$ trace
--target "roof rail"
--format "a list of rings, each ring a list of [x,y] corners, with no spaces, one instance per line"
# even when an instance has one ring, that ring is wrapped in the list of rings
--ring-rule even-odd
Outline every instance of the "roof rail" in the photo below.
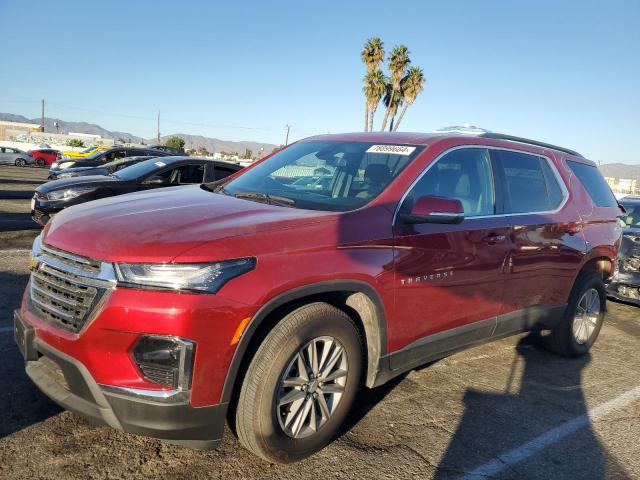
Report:
[[[510,135],[491,132],[487,132],[479,135],[479,137],[518,142],[556,150],[572,155],[584,158],[581,154],[573,150],[542,142],[538,141],[515,136]]]

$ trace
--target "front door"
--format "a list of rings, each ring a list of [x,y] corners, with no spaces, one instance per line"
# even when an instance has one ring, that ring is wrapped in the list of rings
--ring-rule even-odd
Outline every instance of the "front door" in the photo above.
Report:
[[[495,197],[494,180],[489,152],[486,148],[467,147],[452,150],[440,157],[413,186],[400,207],[400,212],[408,212],[416,199],[425,194],[461,200],[466,218],[458,225],[436,224],[419,224],[407,225],[396,222],[394,228],[397,250],[395,265],[396,291],[394,331],[389,333],[391,351],[407,347],[417,347],[436,339],[440,344],[432,349],[445,349],[455,343],[472,343],[488,337],[493,331],[502,300],[507,256],[510,249],[508,218],[495,215]]]

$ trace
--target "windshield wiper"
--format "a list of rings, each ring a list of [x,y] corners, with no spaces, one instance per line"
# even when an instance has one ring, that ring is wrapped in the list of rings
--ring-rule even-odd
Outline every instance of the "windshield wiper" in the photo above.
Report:
[[[276,195],[272,195],[260,192],[252,192],[248,191],[246,192],[240,192],[233,194],[237,198],[251,200],[262,201],[269,204],[283,206],[287,207],[291,207],[295,205],[295,200],[284,196]]]

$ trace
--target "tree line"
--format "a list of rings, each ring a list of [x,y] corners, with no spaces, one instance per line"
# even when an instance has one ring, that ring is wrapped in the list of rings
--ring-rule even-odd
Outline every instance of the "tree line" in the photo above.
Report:
[[[395,46],[389,54],[387,60],[388,76],[381,69],[385,56],[384,44],[379,37],[373,37],[366,41],[361,53],[361,58],[366,68],[366,73],[363,79],[363,92],[365,96],[365,118],[364,131],[373,131],[374,115],[381,101],[386,108],[380,131],[384,131],[389,123],[389,131],[396,131],[400,124],[408,107],[412,105],[418,96],[424,90],[425,77],[422,69],[416,66],[411,66],[410,53],[407,47],[403,45]],[[402,107],[400,114],[396,122],[396,116],[400,107]]]

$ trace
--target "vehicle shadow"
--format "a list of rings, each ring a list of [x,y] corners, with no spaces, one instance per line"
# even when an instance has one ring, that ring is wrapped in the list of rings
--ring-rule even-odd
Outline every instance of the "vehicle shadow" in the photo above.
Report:
[[[0,272],[0,325],[0,383],[0,438],[4,437],[59,413],[61,409],[41,393],[25,373],[23,359],[13,339],[11,327],[13,310],[19,307],[23,292],[28,280],[28,275],[9,272]]]
[[[587,417],[587,407],[582,389],[581,372],[592,359],[589,354],[577,358],[567,359],[546,352],[541,348],[539,335],[530,334],[519,342],[510,377],[503,394],[469,389],[464,395],[464,414],[439,464],[434,479],[463,478],[489,478],[493,477],[526,478],[532,477],[597,479],[606,478],[626,479],[631,478],[622,466],[603,447],[595,434]],[[587,425],[572,431],[565,423],[583,415]],[[524,362],[522,377],[519,385],[513,385],[518,362]],[[550,430],[557,432],[557,440],[545,441]]]

